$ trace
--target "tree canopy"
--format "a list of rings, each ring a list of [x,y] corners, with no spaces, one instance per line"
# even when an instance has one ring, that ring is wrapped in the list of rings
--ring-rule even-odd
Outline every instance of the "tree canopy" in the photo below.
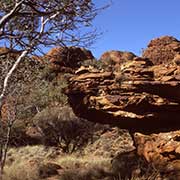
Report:
[[[51,46],[56,45],[60,46],[75,45],[85,46],[91,44],[94,40],[97,34],[96,30],[92,28],[92,21],[98,13],[100,9],[97,9],[92,1],[93,0],[50,0],[52,1],[44,0],[0,0],[0,40],[6,41],[6,46],[17,49],[23,50],[28,48],[32,51],[37,50],[42,53],[42,46]]]
[[[4,80],[2,87],[2,91],[0,95],[0,108],[5,95],[8,85],[9,79],[12,74],[17,67],[21,60],[29,54],[35,54],[38,52],[43,54],[45,48],[53,46],[86,46],[92,43],[96,38],[97,34],[95,29],[92,29],[92,21],[98,13],[98,12],[104,8],[97,9],[94,4],[92,0],[50,0],[52,1],[44,0],[0,0],[0,41],[5,44],[6,47],[10,49],[10,51],[16,49],[23,53],[21,53],[14,64],[7,74]]]

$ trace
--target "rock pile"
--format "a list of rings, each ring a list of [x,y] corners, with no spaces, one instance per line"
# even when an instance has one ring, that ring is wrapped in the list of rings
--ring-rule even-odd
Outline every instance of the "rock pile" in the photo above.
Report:
[[[4,47],[0,47],[0,57],[7,57],[7,56],[11,58],[15,59],[20,55],[22,51],[14,50],[16,49],[11,49]]]
[[[171,131],[173,132],[154,134],[148,135],[144,135],[139,133],[135,133],[134,137],[136,144],[137,148],[137,152],[139,155],[144,157],[147,162],[153,164],[155,168],[159,170],[161,174],[165,173],[167,177],[168,176],[171,177],[175,177],[175,179],[179,179],[180,177],[180,131]]]

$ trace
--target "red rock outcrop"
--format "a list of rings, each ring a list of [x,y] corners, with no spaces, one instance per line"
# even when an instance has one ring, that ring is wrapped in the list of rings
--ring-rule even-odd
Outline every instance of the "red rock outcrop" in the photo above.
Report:
[[[180,131],[173,131],[175,132],[161,133],[157,134],[145,135],[138,133],[135,134],[134,137],[137,148],[137,152],[139,156],[144,157],[147,162],[153,164],[154,167],[159,170],[160,173],[165,174],[169,177],[173,177],[176,179],[180,179]]]
[[[77,115],[97,122],[117,125],[122,128],[126,128],[133,131],[150,132],[172,129],[179,129],[180,125],[179,117],[180,109],[180,95],[179,66],[175,65],[167,66],[153,66],[153,63],[147,59],[135,57],[133,60],[125,62],[120,66],[120,70],[115,72],[99,70],[86,69],[86,71],[83,70],[84,73],[80,73],[70,79],[69,88],[65,91],[69,98],[69,101],[74,110]]]
[[[52,49],[43,57],[43,59],[47,59],[50,64],[50,66],[54,71],[63,72],[72,72],[78,68],[80,67],[80,65],[79,63],[89,59],[93,59],[94,57],[91,52],[83,48],[75,47],[56,47]]]
[[[102,57],[102,62],[109,58],[114,61],[114,67],[118,64],[118,68],[105,69],[81,68],[75,74],[69,81],[69,86],[65,91],[68,96],[69,101],[75,113],[79,116],[87,119],[91,121],[114,125],[123,128],[130,130],[131,133],[138,132],[133,135],[137,152],[133,154],[132,158],[138,158],[142,157],[148,163],[158,169],[161,179],[168,178],[180,179],[180,120],[179,118],[180,112],[180,42],[174,38],[166,36],[151,41],[144,53],[142,58],[134,56],[128,59],[121,59],[121,55],[117,52],[106,53]],[[129,157],[128,152],[125,156],[120,154],[117,158],[126,158],[129,163]],[[132,171],[136,170],[133,163]],[[159,133],[157,134],[150,134],[152,133]]]
[[[179,41],[173,37],[169,36],[162,36],[162,37],[154,39],[149,43],[147,49],[144,50],[142,57],[151,59],[152,62],[157,65],[159,64],[166,63],[171,63],[174,58],[177,55],[175,54],[180,54],[180,41]]]
[[[22,51],[14,50],[16,49],[11,49],[4,47],[0,47],[0,54],[1,58],[3,56],[8,56],[14,59],[15,59],[20,55]]]
[[[132,60],[133,60],[134,56],[135,57],[137,56],[135,55],[131,52],[122,51],[118,51],[112,50],[113,51],[108,51],[103,54],[100,58],[100,59],[103,63],[108,64],[109,62],[107,61],[110,61],[115,64],[121,64],[127,61]]]

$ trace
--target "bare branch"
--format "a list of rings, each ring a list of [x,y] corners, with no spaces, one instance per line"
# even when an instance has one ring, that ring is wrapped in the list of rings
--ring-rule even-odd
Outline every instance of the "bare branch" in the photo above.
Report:
[[[25,3],[27,2],[23,3],[31,7],[38,15],[45,16],[55,13],[57,11],[53,11],[55,10],[49,12],[43,11],[41,11],[36,8],[35,8],[34,4],[33,4],[30,2]],[[23,13],[19,13],[23,15],[25,14]]]
[[[44,19],[43,15],[41,18],[41,28],[39,32],[40,35],[42,35],[44,31],[45,27],[45,26],[48,22],[49,21],[54,18],[60,14],[60,12],[58,12],[52,15],[48,18],[45,20]]]
[[[14,8],[7,14],[0,19],[0,29],[4,27],[5,25],[9,20],[9,18],[10,20],[12,16],[13,17],[17,12],[24,1],[24,0],[19,1],[21,2],[16,3]]]

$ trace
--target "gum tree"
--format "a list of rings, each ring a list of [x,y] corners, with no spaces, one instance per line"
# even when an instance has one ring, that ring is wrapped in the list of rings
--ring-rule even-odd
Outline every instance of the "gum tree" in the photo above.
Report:
[[[1,44],[5,44],[7,49],[11,52],[15,49],[19,51],[17,58],[5,75],[4,79],[0,81],[0,112],[6,97],[9,84],[9,80],[13,73],[17,68],[19,64],[24,58],[30,54],[42,53],[43,55],[45,49],[52,46],[86,46],[92,44],[96,38],[97,34],[96,30],[92,26],[92,21],[101,10],[108,6],[98,9],[96,8],[92,0],[23,0],[0,0],[0,40]],[[2,173],[5,161],[3,160],[5,155],[6,155],[7,149],[4,150],[3,147],[7,148],[7,140],[5,147],[1,142],[0,165],[1,168],[0,175],[2,178]],[[10,125],[12,126],[13,121],[9,118]]]
[[[55,46],[65,46],[69,45],[80,46],[85,46],[89,45],[93,42],[96,37],[97,33],[92,27],[92,21],[98,13],[100,9],[96,9],[92,1],[90,0],[53,0],[49,1],[45,0],[2,0],[0,3],[0,41],[7,44],[5,45],[10,49],[17,49],[21,51],[20,55],[9,72],[4,80],[3,88],[0,94],[0,107],[4,98],[8,83],[8,80],[12,73],[16,68],[20,61],[26,56],[31,53],[43,53],[43,49],[48,47]]]

